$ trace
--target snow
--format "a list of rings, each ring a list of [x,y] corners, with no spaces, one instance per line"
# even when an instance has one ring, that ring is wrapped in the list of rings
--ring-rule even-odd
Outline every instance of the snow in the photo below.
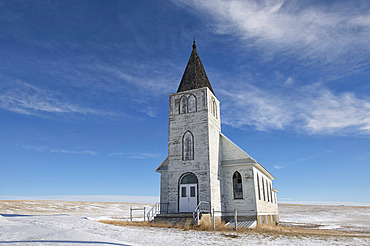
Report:
[[[370,245],[369,237],[314,236],[295,235],[289,236],[278,234],[255,233],[211,232],[187,231],[176,229],[121,226],[115,226],[101,223],[87,218],[88,217],[95,219],[99,217],[116,218],[129,215],[129,208],[135,206],[139,208],[150,204],[98,203],[93,203],[44,201],[10,202],[0,201],[0,245],[33,245],[121,245],[206,245],[330,245]],[[310,224],[309,218],[299,215],[300,223],[304,220]],[[312,219],[316,222],[318,218],[314,215]],[[280,216],[284,220],[284,212]],[[299,211],[300,207],[294,209]]]
[[[282,204],[279,205],[280,223],[283,225],[298,225],[321,229],[334,229],[342,231],[350,231],[364,233],[370,233],[370,207],[350,206],[333,206],[323,205],[319,206],[317,205],[300,205]]]

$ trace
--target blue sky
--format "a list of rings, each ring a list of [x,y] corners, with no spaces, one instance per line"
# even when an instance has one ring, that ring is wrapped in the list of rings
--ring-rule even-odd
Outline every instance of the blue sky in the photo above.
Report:
[[[280,201],[339,201],[370,203],[370,105],[370,3],[366,1],[203,1],[197,0],[163,1],[10,1],[0,1],[0,197],[32,197],[94,195],[159,196],[159,174],[153,171],[167,155],[168,119],[168,94],[176,92],[190,54],[193,37],[197,38],[197,49],[216,95],[221,103],[222,132],[258,161],[276,177],[274,185],[279,191]]]

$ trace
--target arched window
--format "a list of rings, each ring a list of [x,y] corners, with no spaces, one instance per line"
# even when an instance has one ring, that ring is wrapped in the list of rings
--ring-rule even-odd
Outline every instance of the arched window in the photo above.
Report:
[[[269,185],[267,180],[266,179],[266,184],[267,196],[268,202],[270,202],[270,198]]]
[[[243,197],[242,182],[242,178],[239,172],[236,171],[233,175],[233,187],[234,199],[242,199]]]
[[[212,99],[213,103],[212,101],[213,107],[213,114],[217,119],[217,107],[216,103],[214,99]]]
[[[273,202],[272,188],[271,183],[269,183],[270,193],[270,200],[272,204]]]
[[[258,195],[259,200],[261,200],[260,185],[260,180],[258,174],[257,175],[257,181]]]
[[[266,200],[265,187],[264,183],[264,179],[262,176],[262,182],[263,192],[263,196],[265,202]]]
[[[198,183],[198,179],[197,178],[194,174],[190,173],[189,173],[185,175],[181,178],[180,183],[181,184],[194,184]]]
[[[187,113],[187,109],[188,107],[187,102],[188,104],[186,96],[182,96],[184,97],[181,97],[179,107],[179,114],[183,114]]]
[[[196,106],[196,97],[194,95],[190,95],[188,99],[188,111],[189,113],[194,112],[196,112],[197,111]]]
[[[192,133],[189,131],[188,131],[184,134],[182,142],[183,160],[193,160],[194,158],[194,139]]]

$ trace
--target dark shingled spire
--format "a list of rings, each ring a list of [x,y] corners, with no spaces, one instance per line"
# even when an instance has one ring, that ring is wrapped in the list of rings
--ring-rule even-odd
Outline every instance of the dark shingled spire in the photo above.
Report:
[[[198,54],[196,50],[195,38],[194,37],[193,48],[193,49],[187,65],[179,86],[177,92],[179,92],[206,87],[207,87],[213,92],[212,88],[202,64]]]

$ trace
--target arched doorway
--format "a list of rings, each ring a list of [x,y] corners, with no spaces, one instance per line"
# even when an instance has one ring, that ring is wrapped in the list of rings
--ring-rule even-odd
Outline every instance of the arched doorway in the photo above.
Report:
[[[197,205],[197,198],[198,196],[197,191],[198,181],[197,177],[193,174],[191,173],[187,173],[182,176],[179,181],[179,212],[193,212]]]

